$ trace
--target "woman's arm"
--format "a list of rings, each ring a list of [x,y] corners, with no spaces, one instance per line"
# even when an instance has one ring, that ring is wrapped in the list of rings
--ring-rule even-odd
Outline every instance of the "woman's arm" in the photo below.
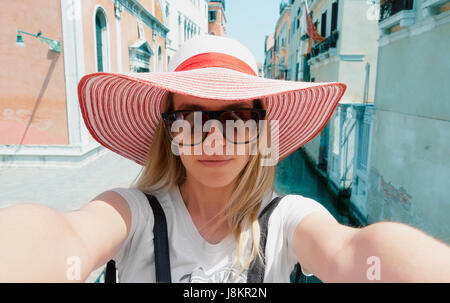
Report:
[[[126,202],[120,195],[114,192],[107,191],[96,197],[81,210],[69,212],[60,212],[46,206],[37,204],[22,204],[0,210],[0,282],[84,282],[92,271],[104,264],[118,252],[127,235],[131,223],[130,211]]]
[[[305,217],[298,225],[294,233],[292,241],[294,250],[301,264],[309,271],[325,282],[450,282],[450,247],[417,229],[405,224],[393,222],[380,222],[361,228],[354,228],[339,224],[330,214],[322,212],[314,212]]]

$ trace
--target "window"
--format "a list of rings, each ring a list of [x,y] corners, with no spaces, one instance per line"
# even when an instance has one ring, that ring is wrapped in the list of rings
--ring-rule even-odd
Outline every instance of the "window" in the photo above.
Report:
[[[322,37],[326,37],[326,25],[327,15],[327,11],[326,11],[322,14],[321,25],[321,35]]]
[[[138,39],[133,44],[129,46],[130,72],[146,72],[150,71],[150,59],[153,55],[153,52],[149,44],[146,40],[142,40]]]
[[[340,141],[339,143],[340,137],[340,116],[339,111],[336,111],[334,115],[333,125],[334,131],[334,137],[333,146],[332,150],[335,155],[339,155],[340,147]]]
[[[215,11],[209,11],[208,21],[211,22],[212,22],[216,21],[217,17],[217,12]]]
[[[182,43],[182,34],[183,36],[182,29],[182,16],[180,12],[178,12],[178,45],[180,46]]]
[[[144,26],[142,22],[140,21],[137,22],[138,34],[138,39],[145,39],[144,32]]]
[[[337,29],[337,25],[338,11],[338,2],[334,2],[332,5],[332,10],[331,23],[331,27],[330,31],[332,32],[333,30]]]
[[[287,32],[287,25],[288,24],[284,23],[280,31],[279,36],[280,39],[279,43],[279,47],[281,44],[281,48],[284,49],[286,48]]]
[[[99,8],[96,13],[95,18],[95,27],[96,33],[95,37],[96,41],[97,68],[97,71],[100,72],[107,71],[108,68],[107,65],[109,61],[108,43],[107,30],[107,23],[105,15],[103,9]]]
[[[163,63],[162,56],[161,46],[159,46],[158,49],[158,71],[161,72],[163,71],[162,68],[163,67],[162,64]]]

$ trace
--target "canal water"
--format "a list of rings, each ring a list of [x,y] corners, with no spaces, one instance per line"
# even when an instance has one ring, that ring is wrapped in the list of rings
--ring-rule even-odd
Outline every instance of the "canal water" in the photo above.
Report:
[[[330,213],[341,223],[347,223],[348,221],[346,217],[340,213],[332,196],[328,191],[327,187],[319,178],[316,172],[308,164],[303,153],[299,150],[297,150],[279,162],[277,166],[275,185],[275,190],[279,195],[294,194],[298,194],[315,200],[325,206]],[[302,276],[302,282],[311,283],[322,283],[316,276],[308,277]],[[291,275],[291,282],[294,282],[294,271]]]

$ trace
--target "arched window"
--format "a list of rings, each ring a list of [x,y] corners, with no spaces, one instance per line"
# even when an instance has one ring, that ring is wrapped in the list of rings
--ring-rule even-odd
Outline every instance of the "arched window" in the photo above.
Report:
[[[162,62],[163,64],[162,60],[163,62],[162,57],[162,53],[161,46],[159,46],[158,49],[158,71],[161,72],[162,72],[162,66],[163,68]]]
[[[95,37],[96,41],[97,70],[99,72],[107,71],[109,62],[108,38],[107,29],[107,22],[105,14],[102,8],[98,8],[95,15],[95,29],[96,33]]]

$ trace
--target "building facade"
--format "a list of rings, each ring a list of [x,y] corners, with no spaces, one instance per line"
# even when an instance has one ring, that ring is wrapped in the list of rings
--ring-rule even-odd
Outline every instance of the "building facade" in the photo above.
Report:
[[[291,5],[287,2],[283,1],[280,4],[280,15],[275,26],[274,39],[274,56],[272,68],[273,70],[273,78],[278,79],[287,79],[289,62],[289,47],[290,39],[289,41],[290,23],[290,9]]]
[[[308,2],[311,19],[318,32],[325,40],[319,43],[313,41],[311,53],[307,53],[309,41],[306,25],[304,0],[297,6],[293,6],[296,21],[292,24],[299,25],[299,29],[292,32],[294,39],[300,40],[299,53],[292,51],[290,57],[298,59],[290,66],[294,71],[298,69],[298,79],[314,82],[342,82],[347,84],[347,89],[332,117],[319,135],[304,145],[304,149],[322,172],[328,176],[330,185],[337,193],[350,190],[365,191],[368,169],[362,164],[367,162],[371,131],[375,87],[378,46],[378,19],[368,13],[374,11],[379,11],[377,6],[365,1],[315,0]],[[365,198],[354,196],[356,204]],[[355,174],[359,176],[359,183],[353,183]]]
[[[301,26],[302,9],[303,5],[303,1],[291,1],[290,10],[290,24],[289,39],[288,62],[288,66],[287,79],[290,80],[297,81],[301,80],[300,66],[303,57],[301,53],[301,33],[303,29]]]
[[[267,35],[266,34],[264,48],[265,46],[265,60],[263,65],[264,73],[264,77],[268,78],[272,78],[274,77],[273,72],[273,67],[272,69],[274,57],[274,33],[269,33],[271,34]]]
[[[382,4],[380,10],[379,35],[379,48],[375,97],[375,115],[372,142],[368,164],[369,170],[367,196],[361,208],[368,222],[383,220],[394,220],[412,225],[450,244],[450,226],[448,218],[450,211],[449,189],[448,182],[450,178],[450,110],[448,78],[450,67],[450,58],[447,53],[450,46],[450,1],[411,0],[387,2]]]
[[[264,73],[263,64],[261,62],[257,62],[258,76],[260,77],[264,77]]]
[[[211,35],[226,36],[226,23],[227,23],[225,15],[225,0],[217,0],[215,1],[209,1],[208,4],[208,33]]]
[[[166,48],[167,62],[169,62],[171,57],[179,48],[184,42],[194,37],[208,33],[208,1],[204,0],[165,0],[163,4],[163,11],[165,15],[165,25],[169,30],[166,41]]]
[[[0,10],[5,13],[0,22],[4,34],[0,39],[0,63],[2,67],[0,74],[0,166],[80,166],[103,150],[91,136],[85,126],[80,113],[77,92],[77,84],[83,75],[96,72],[131,72],[162,71],[166,70],[166,36],[169,29],[165,26],[164,16],[159,1],[117,0],[94,0],[76,1],[72,0],[44,1],[23,0],[25,1],[0,2]],[[34,36],[23,33],[18,35],[19,30],[35,35],[40,31],[42,36],[59,42],[61,46],[59,52],[49,49],[49,45]],[[13,44],[16,40],[24,43]]]
[[[450,227],[447,216],[450,211],[448,195],[450,128],[449,88],[445,84],[450,68],[450,58],[447,54],[450,43],[450,0],[434,0],[382,1],[381,5],[375,1],[334,1],[314,0],[308,2],[313,22],[321,36],[327,38],[322,42],[314,43],[310,54],[306,54],[309,41],[302,11],[304,7],[303,1],[291,3],[291,41],[300,39],[298,56],[294,50],[296,41],[289,43],[289,70],[295,70],[298,63],[298,80],[294,73],[287,73],[289,80],[330,82],[343,82],[347,84],[347,90],[329,122],[319,135],[302,147],[338,194],[348,190],[351,211],[364,225],[385,220],[401,222],[412,225],[445,242],[450,244]]]

